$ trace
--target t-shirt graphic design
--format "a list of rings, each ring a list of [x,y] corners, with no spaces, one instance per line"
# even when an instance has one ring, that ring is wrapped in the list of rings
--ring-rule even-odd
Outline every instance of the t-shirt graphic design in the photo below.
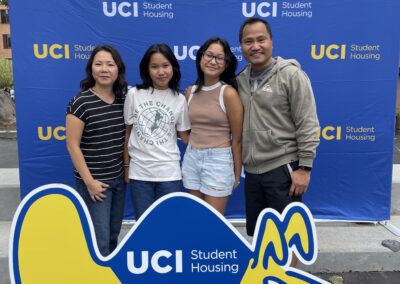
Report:
[[[135,118],[133,126],[136,133],[141,143],[152,145],[161,145],[167,142],[173,135],[172,130],[174,130],[175,120],[173,112],[170,107],[160,102],[146,101],[143,103],[138,105],[138,106],[135,110]]]

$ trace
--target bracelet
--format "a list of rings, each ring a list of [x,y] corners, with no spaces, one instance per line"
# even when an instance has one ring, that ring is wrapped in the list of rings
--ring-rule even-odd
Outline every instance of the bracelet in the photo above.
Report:
[[[124,167],[129,167],[129,164],[124,164]]]

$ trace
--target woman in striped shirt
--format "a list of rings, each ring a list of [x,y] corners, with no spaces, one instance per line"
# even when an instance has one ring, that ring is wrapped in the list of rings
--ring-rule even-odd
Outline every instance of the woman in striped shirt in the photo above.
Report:
[[[67,147],[75,168],[77,190],[85,202],[92,218],[98,246],[100,253],[105,256],[112,252],[116,246],[122,222],[124,208],[125,190],[123,178],[124,174],[123,159],[125,125],[124,127],[123,111],[124,97],[127,91],[127,83],[125,79],[125,66],[117,50],[107,45],[95,47],[86,66],[86,78],[80,82],[81,90],[70,102],[67,109],[66,124]]]

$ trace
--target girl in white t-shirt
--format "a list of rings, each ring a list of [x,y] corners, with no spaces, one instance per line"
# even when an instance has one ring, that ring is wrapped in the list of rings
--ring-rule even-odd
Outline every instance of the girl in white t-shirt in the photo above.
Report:
[[[130,167],[125,178],[130,185],[132,200],[137,220],[152,203],[160,197],[169,193],[181,191],[182,187],[180,163],[180,153],[177,143],[177,133],[186,144],[190,126],[187,104],[185,98],[179,91],[179,84],[181,76],[179,64],[172,51],[166,44],[154,44],[148,48],[140,63],[140,74],[143,82],[130,89],[125,100],[124,109],[124,115],[126,127],[125,145],[128,149],[125,153],[124,161],[125,167]]]

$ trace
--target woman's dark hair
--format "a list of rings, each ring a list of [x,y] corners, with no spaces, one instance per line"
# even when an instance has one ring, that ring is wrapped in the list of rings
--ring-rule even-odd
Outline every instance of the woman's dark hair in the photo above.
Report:
[[[203,55],[210,45],[215,43],[220,44],[223,48],[225,54],[225,58],[226,68],[220,76],[220,80],[234,87],[237,91],[237,84],[235,76],[236,71],[237,67],[237,60],[234,54],[233,54],[227,41],[219,37],[214,37],[207,40],[200,48],[197,53],[196,58],[196,62],[197,76],[196,83],[197,87],[195,92],[199,92],[204,85],[204,72],[202,71],[200,63]]]
[[[118,51],[113,47],[109,45],[99,45],[93,50],[85,68],[86,72],[86,78],[80,81],[80,85],[81,91],[85,91],[93,87],[96,83],[92,74],[92,65],[95,57],[98,52],[103,51],[110,53],[118,68],[118,76],[116,80],[113,85],[113,91],[116,97],[123,98],[127,91],[127,82],[125,76],[125,65]]]
[[[158,44],[154,44],[149,47],[145,53],[140,63],[140,75],[143,82],[140,84],[136,85],[136,89],[147,89],[153,87],[153,82],[150,75],[149,70],[150,59],[153,54],[158,53],[162,54],[170,63],[172,65],[173,73],[172,77],[168,84],[168,87],[173,90],[177,94],[179,94],[179,87],[181,76],[180,67],[178,62],[174,54],[168,45],[164,43],[160,43]]]

